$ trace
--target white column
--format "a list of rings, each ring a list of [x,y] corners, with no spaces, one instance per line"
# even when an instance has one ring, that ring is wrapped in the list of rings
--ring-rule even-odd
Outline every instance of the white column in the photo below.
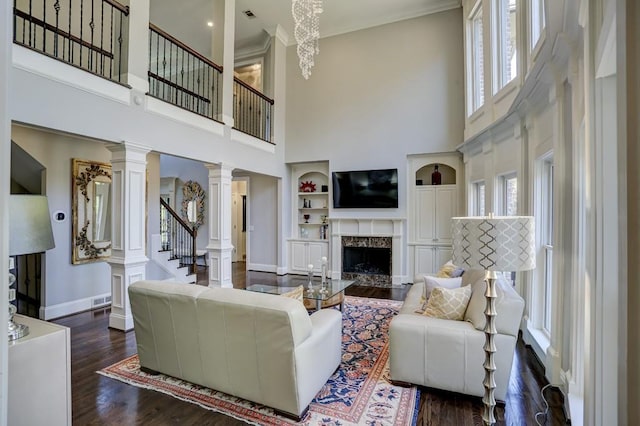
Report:
[[[127,43],[126,55],[127,65],[127,71],[126,82],[133,88],[135,92],[147,93],[149,89],[148,77],[147,75],[149,67],[149,16],[150,0],[131,0],[130,5],[130,11],[128,19],[128,29],[125,31]]]
[[[209,169],[208,205],[209,241],[207,248],[209,271],[209,287],[233,287],[232,280],[232,255],[233,249],[232,240],[232,167],[222,164],[209,164],[205,166]]]
[[[128,294],[128,286],[137,281],[145,279],[145,270],[148,259],[145,252],[146,246],[145,236],[146,230],[146,155],[151,149],[126,142],[107,146],[112,153],[112,255],[109,261],[111,268],[112,303],[109,321],[109,327],[125,331],[133,328],[133,321]]]
[[[228,127],[233,127],[234,123],[233,112],[233,82],[235,63],[235,0],[224,0],[224,36],[223,59],[222,65],[224,70],[222,78],[223,83],[222,104],[222,120]],[[220,46],[217,42],[215,46]]]

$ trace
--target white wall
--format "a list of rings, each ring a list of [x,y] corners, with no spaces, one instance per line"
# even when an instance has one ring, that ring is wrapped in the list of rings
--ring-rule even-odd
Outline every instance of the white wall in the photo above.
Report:
[[[103,143],[75,137],[45,132],[16,125],[12,125],[12,140],[46,168],[46,182],[44,186],[51,212],[62,211],[66,214],[66,221],[51,223],[56,247],[46,252],[46,267],[42,303],[45,308],[45,319],[69,313],[63,305],[68,302],[81,303],[98,295],[111,294],[110,277],[110,268],[106,261],[79,265],[71,264],[72,224],[72,211],[71,182],[72,177],[71,158],[77,158],[110,163],[111,155]],[[83,309],[91,308],[90,304]],[[71,308],[74,312],[80,309]]]
[[[248,192],[249,213],[248,222],[250,250],[248,254],[250,263],[246,265],[247,269],[276,271],[278,264],[278,245],[283,231],[278,228],[277,206],[280,201],[278,195],[278,179],[268,176],[251,174]]]
[[[192,180],[200,184],[205,192],[205,197],[204,204],[205,208],[203,224],[198,228],[197,245],[198,249],[203,249],[208,245],[209,239],[209,224],[207,220],[209,204],[207,191],[208,185],[208,170],[202,162],[164,155],[160,155],[160,177],[178,177],[175,198],[175,209],[178,214],[181,215],[183,196],[182,186],[188,181]],[[159,192],[157,197],[159,200]]]
[[[405,216],[407,185],[405,181],[408,154],[454,151],[463,140],[464,115],[462,26],[461,11],[457,9],[332,37],[320,39],[320,54],[316,57],[310,80],[304,80],[300,73],[295,47],[289,47],[287,54],[287,135],[286,162],[330,160],[331,171],[376,168],[398,168],[401,179],[399,191],[400,201],[398,211],[385,211],[378,214]]]

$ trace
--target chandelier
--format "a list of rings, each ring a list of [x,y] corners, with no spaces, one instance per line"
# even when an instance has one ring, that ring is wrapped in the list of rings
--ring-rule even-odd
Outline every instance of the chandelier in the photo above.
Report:
[[[322,5],[322,0],[292,0],[292,13],[295,24],[294,29],[294,36],[297,43],[297,51],[299,59],[299,64],[304,78],[308,79],[311,74],[311,69],[314,65],[314,55],[319,53],[319,14],[323,12]]]

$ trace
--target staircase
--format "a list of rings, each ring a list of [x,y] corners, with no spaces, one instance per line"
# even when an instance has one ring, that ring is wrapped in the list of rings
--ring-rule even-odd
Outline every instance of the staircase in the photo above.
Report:
[[[160,234],[152,236],[151,258],[168,276],[170,280],[186,283],[195,283],[197,280],[196,272],[197,270],[196,241],[197,231],[193,229],[162,199],[160,199]]]

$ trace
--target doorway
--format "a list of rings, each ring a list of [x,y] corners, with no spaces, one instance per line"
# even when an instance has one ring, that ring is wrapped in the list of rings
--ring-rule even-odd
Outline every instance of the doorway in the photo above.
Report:
[[[248,254],[247,239],[248,207],[248,187],[249,177],[233,178],[232,185],[232,244],[234,247],[232,255],[232,262],[247,262],[247,252]]]

